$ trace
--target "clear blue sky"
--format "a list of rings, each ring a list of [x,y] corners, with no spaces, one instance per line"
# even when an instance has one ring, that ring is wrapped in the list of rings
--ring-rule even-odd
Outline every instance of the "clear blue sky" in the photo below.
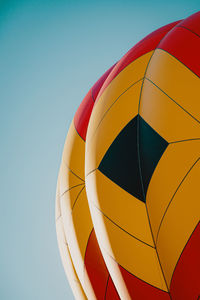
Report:
[[[200,6],[199,0],[137,1],[117,0],[113,1],[37,0],[0,1],[0,103],[1,107],[0,130],[1,137],[0,158],[1,207],[0,228],[1,233],[0,260],[0,300],[69,300],[73,298],[62,267],[57,246],[54,217],[54,209],[56,182],[63,145],[69,125],[80,102],[91,86],[100,76],[132,46],[147,34],[159,27],[173,21],[183,18],[199,10]]]

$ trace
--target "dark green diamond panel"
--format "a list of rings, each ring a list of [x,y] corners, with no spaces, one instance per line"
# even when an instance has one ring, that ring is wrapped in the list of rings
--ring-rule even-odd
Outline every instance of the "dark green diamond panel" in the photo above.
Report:
[[[108,149],[98,168],[103,174],[123,189],[135,197],[144,202],[145,202],[146,195],[149,183],[153,173],[168,144],[161,136],[138,115],[130,121],[119,134]]]

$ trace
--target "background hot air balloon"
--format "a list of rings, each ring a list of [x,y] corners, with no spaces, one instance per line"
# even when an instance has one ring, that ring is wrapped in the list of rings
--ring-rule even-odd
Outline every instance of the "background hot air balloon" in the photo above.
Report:
[[[198,99],[200,95],[199,63],[200,41],[200,12],[185,19],[169,24],[155,31],[133,47],[112,67],[101,77],[88,93],[81,104],[74,118],[66,140],[58,182],[57,213],[56,222],[60,248],[64,244],[68,246],[68,251],[61,251],[62,257],[68,255],[74,268],[68,277],[75,295],[78,289],[72,284],[74,275],[79,285],[77,299],[149,299],[196,300],[200,295],[200,260],[199,256],[200,244],[200,207],[198,182],[200,175],[200,105]]]

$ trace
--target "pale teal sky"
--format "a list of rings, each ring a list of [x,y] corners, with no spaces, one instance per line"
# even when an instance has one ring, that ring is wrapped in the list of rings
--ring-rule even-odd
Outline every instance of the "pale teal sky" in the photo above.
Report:
[[[56,180],[63,146],[68,127],[79,104],[93,83],[136,42],[155,29],[170,22],[186,17],[199,10],[200,6],[199,0],[139,1],[111,1],[28,0],[4,1],[0,0],[0,100],[1,112],[0,125],[1,143],[0,154],[1,212],[0,225],[1,235],[0,258],[0,300],[66,300],[74,299],[66,279],[59,255],[56,238],[54,216]]]

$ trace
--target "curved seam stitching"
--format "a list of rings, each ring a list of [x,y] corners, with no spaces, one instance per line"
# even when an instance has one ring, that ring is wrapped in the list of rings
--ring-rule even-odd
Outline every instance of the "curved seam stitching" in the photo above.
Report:
[[[178,264],[185,249],[190,240],[190,239],[198,226],[200,223],[200,222],[198,222],[191,234],[188,239],[186,244],[181,252],[181,253],[177,261],[172,274],[170,282],[170,287],[171,285],[171,283],[176,269]]]
[[[80,135],[75,125],[75,120],[73,118],[73,122],[75,130],[80,138],[82,139],[84,143],[85,143],[85,142],[84,138]]]
[[[97,168],[96,168],[92,170],[85,175],[85,177],[89,176],[89,175],[99,169]]]
[[[79,184],[69,188],[63,192],[60,196],[60,202],[62,197],[62,196],[69,191],[76,187],[83,185],[85,185],[85,183],[80,183],[82,184]]]
[[[155,249],[155,247],[143,241],[130,233],[124,229],[116,223],[111,219],[99,208],[95,205],[95,203],[90,201],[90,204],[91,202],[93,206],[102,213],[104,217],[105,217],[112,223],[127,234],[131,236],[133,238],[146,245],[154,249]]]
[[[153,287],[154,288],[155,288],[168,294],[168,292],[158,287],[153,285],[146,281],[145,281],[129,271],[124,267],[113,257],[111,256],[113,255],[109,254],[106,248],[102,247],[102,248],[106,254],[107,255],[108,255],[110,259],[111,259],[118,265],[126,271],[131,275],[135,277],[139,280]]]
[[[84,186],[80,191],[77,196],[74,202],[72,207],[71,212],[72,214],[75,204],[76,204],[79,197],[82,191],[84,190],[85,186],[84,184]]]
[[[91,89],[91,97],[94,103],[95,103],[95,101],[93,93],[93,86]],[[91,112],[92,114],[92,111]]]
[[[141,161],[140,157],[139,144],[139,120],[140,122],[139,115],[141,98],[144,82],[146,73],[151,60],[153,55],[155,51],[156,50],[154,50],[148,62],[145,70],[143,79],[140,91],[138,106],[138,111],[137,128],[137,149],[138,163],[140,178],[141,183],[142,187],[143,197],[145,201],[145,199],[144,186],[142,176],[141,166],[140,161]]]
[[[192,70],[185,64],[175,56],[166,50],[162,48],[158,48],[160,47],[156,48],[166,53],[171,56],[178,62],[184,66],[186,68],[199,79],[200,79],[200,77]]]
[[[186,142],[193,141],[200,140],[200,138],[194,138],[192,139],[180,140],[169,142],[169,144],[173,144],[177,143]]]
[[[142,96],[142,92],[145,79],[147,71],[153,56],[154,55],[156,50],[164,38],[176,27],[178,26],[176,25],[167,32],[159,42],[152,54],[146,67],[145,74],[144,72],[144,77],[141,88],[139,101],[138,106],[138,115],[139,115],[141,100]],[[149,224],[152,236],[153,241],[154,243],[155,249],[160,267],[161,272],[163,276],[163,278],[165,282],[166,288],[167,288],[170,299],[172,299],[170,293],[169,289],[165,276],[160,259],[158,253],[155,242],[151,224],[149,215],[147,207],[147,204],[146,207],[146,211]],[[143,183],[141,167],[140,162],[139,143],[139,118],[138,116],[137,131],[137,141],[138,157],[138,161],[140,177],[141,182],[143,191],[143,195],[144,193],[144,187]],[[144,194],[144,199],[146,199],[145,195]]]
[[[162,217],[158,230],[156,237],[156,243],[157,245],[158,238],[162,224],[164,220],[166,214],[173,200],[179,189],[182,185],[190,172],[191,172],[194,167],[198,162],[200,158],[200,156],[190,168],[181,181],[177,188],[168,204],[166,209]]]
[[[108,109],[104,112],[103,116],[100,121],[95,130],[91,138],[92,139],[96,133],[99,127],[107,114],[114,105],[119,99],[122,96],[131,88],[138,83],[143,80],[144,77],[141,78],[132,84],[117,97]]]
[[[122,69],[109,83],[105,88],[101,94],[99,98],[97,95],[97,99],[99,102],[99,100],[102,96],[113,81],[113,79],[114,81],[116,77],[117,78],[119,74],[122,74],[120,73],[133,63],[135,62],[139,59],[153,51],[154,50],[151,50],[147,52],[138,57],[131,62]],[[108,76],[110,76],[110,75],[116,66],[119,67],[117,66],[118,62],[120,62],[121,58],[119,61],[117,61],[115,65]],[[107,77],[104,83],[105,83],[106,82],[108,77]],[[101,86],[103,87],[104,84]],[[99,92],[100,94],[101,89]]]
[[[64,166],[66,166],[71,173],[84,182],[84,181],[85,180],[80,177],[75,173],[73,173],[75,172],[71,170],[64,158],[63,157]]]
[[[108,277],[106,285],[105,293],[104,300],[106,300],[107,291],[108,287],[108,283],[110,278],[110,274],[108,272]]]
[[[200,37],[200,35],[195,32],[192,30],[182,25],[177,26],[183,28],[186,30],[192,33],[198,37]]]
[[[88,238],[85,250],[83,262],[84,262],[84,265],[83,272],[85,276],[86,265],[85,264],[85,259],[88,246],[89,241],[92,233],[93,233],[94,229],[94,227],[92,227],[91,231]]]
[[[186,113],[196,121],[199,123],[200,123],[200,121],[197,119],[183,107],[177,102],[172,98],[158,86],[151,80],[149,78],[145,77],[146,81],[147,80],[151,83],[164,94],[178,106]]]

